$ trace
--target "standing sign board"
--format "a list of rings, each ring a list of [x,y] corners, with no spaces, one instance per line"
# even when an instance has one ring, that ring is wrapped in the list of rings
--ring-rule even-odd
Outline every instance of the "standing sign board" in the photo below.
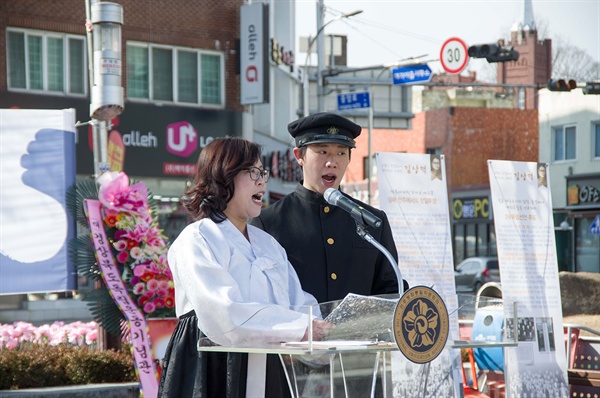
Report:
[[[466,67],[468,60],[468,51],[466,43],[462,40],[454,37],[447,40],[442,46],[440,52],[440,62],[445,71],[450,74],[458,74]]]
[[[370,108],[370,97],[369,92],[354,92],[350,93],[338,94],[337,99],[338,106],[338,110],[342,111],[345,110],[365,108]]]
[[[441,296],[448,309],[450,340],[458,340],[458,322],[457,315],[458,301],[455,290],[453,264],[452,244],[444,159],[443,155],[412,154],[400,153],[378,153],[376,156],[381,209],[385,211],[390,223],[398,254],[398,262],[403,277],[411,287],[430,286]],[[435,396],[446,397],[457,397],[462,395],[459,385],[461,380],[458,354],[457,350],[444,350],[431,364],[429,379],[434,380],[438,388],[431,391]],[[419,375],[422,369],[410,362],[399,353],[392,353],[392,379],[394,391],[406,391],[395,396],[415,396],[413,392],[418,391]]]
[[[424,83],[428,82],[431,78],[432,74],[431,70],[427,64],[422,64],[418,65],[415,65],[399,67],[392,70],[392,77],[394,85],[398,85],[420,83]]]
[[[569,396],[567,366],[562,319],[561,294],[558,274],[551,198],[547,165],[543,163],[490,160],[488,166],[501,281],[503,301],[517,303],[517,326],[508,317],[504,329],[509,337],[517,337],[518,347],[506,347],[504,353],[506,389],[515,396],[532,397],[540,393],[544,396]],[[536,380],[547,380],[543,385],[544,390],[540,391]]]

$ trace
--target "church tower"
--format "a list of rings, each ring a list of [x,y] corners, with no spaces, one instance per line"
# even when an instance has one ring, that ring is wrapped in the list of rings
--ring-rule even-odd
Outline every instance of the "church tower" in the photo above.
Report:
[[[511,39],[507,45],[511,45],[519,54],[519,59],[514,61],[498,63],[497,82],[503,84],[538,84],[544,87],[551,77],[552,69],[552,44],[551,39],[538,40],[538,34],[533,15],[532,0],[524,0],[523,20],[514,24],[511,30]],[[517,88],[515,99],[517,109],[538,109],[537,88]]]

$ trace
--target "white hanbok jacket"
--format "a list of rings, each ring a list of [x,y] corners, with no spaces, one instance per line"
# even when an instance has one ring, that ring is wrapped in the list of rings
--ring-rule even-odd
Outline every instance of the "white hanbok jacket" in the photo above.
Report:
[[[169,265],[173,274],[175,289],[176,313],[180,316],[192,310],[196,313],[201,331],[215,343],[227,346],[249,346],[263,342],[298,341],[302,338],[309,323],[308,306],[317,306],[317,301],[313,296],[303,291],[295,271],[289,262],[285,250],[272,236],[253,226],[248,224],[249,242],[243,235],[228,219],[218,224],[207,218],[188,225],[173,243],[168,253]]]

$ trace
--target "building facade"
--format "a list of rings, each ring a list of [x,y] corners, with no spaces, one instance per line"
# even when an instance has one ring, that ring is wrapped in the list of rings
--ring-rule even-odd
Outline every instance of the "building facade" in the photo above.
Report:
[[[585,95],[580,88],[569,92],[553,92],[543,89],[540,93],[540,137],[539,160],[549,164],[549,171],[557,239],[557,249],[560,269],[572,271],[600,272],[600,228],[596,228],[600,223],[600,95]]]
[[[134,179],[143,180],[162,205],[164,227],[168,235],[175,235],[186,220],[178,205],[202,147],[217,137],[243,135],[243,108],[240,104],[238,44],[241,0],[209,1],[192,3],[181,1],[149,4],[130,0],[117,2],[122,6],[124,22],[121,31],[121,75],[124,92],[124,111],[112,120],[108,133],[108,143],[122,148],[120,169]],[[96,1],[74,0],[47,2],[7,0],[0,3],[0,53],[0,108],[58,109],[75,108],[78,121],[84,123],[90,120],[90,78],[88,74],[88,53],[86,31],[86,7]],[[83,124],[77,132],[77,178],[89,178],[94,172],[92,127]]]

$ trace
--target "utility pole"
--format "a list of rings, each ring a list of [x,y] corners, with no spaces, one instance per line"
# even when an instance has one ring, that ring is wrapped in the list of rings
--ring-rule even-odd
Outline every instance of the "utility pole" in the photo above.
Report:
[[[109,171],[107,151],[107,122],[124,111],[124,97],[121,78],[122,74],[121,49],[122,44],[121,29],[123,22],[123,7],[116,3],[93,0],[84,0],[86,9],[86,28],[88,51],[88,63],[90,94],[90,122],[81,124],[91,124],[93,134],[93,146],[94,178],[98,177],[105,171]],[[120,337],[110,334],[100,325],[98,329],[98,349],[103,350],[120,347]],[[107,289],[102,280],[96,280],[95,289]]]
[[[317,70],[317,96],[318,112],[323,112],[323,84],[322,71],[324,68],[324,39],[323,35],[317,35]],[[317,32],[323,31],[324,26],[324,0],[318,0],[317,5]]]

